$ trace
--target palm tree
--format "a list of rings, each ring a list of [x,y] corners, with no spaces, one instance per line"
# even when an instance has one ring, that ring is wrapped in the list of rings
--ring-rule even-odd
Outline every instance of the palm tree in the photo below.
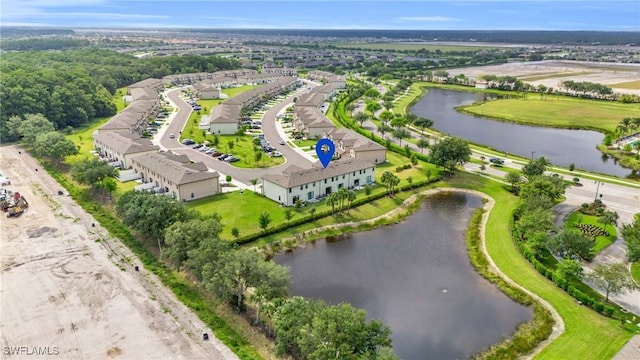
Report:
[[[616,129],[621,135],[625,135],[630,129],[630,127],[632,123],[632,119],[630,118],[623,118],[625,119],[621,120]]]
[[[332,215],[335,211],[335,206],[336,206],[338,201],[337,194],[335,193],[331,193],[326,199],[326,201],[328,204],[332,209]]]
[[[339,208],[340,212],[342,212],[344,207],[344,203],[347,198],[347,189],[343,187],[338,190],[337,195],[339,203]]]
[[[356,198],[357,197],[357,193],[355,191],[351,190],[350,189],[347,193],[347,198],[348,204],[347,213],[349,214],[351,206],[353,202]]]

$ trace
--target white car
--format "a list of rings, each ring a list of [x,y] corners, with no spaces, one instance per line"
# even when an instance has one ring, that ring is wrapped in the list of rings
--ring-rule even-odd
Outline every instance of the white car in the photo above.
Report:
[[[172,132],[169,137],[172,139],[176,138],[175,137],[175,136]]]

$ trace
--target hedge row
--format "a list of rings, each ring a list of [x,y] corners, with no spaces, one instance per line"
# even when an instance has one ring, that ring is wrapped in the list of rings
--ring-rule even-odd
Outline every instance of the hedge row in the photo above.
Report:
[[[305,224],[310,221],[326,217],[331,216],[335,213],[330,209],[326,209],[328,210],[316,212],[312,219],[311,215],[299,217],[286,223],[283,223],[273,227],[267,228],[266,231],[255,233],[241,237],[234,241],[237,244],[242,245],[250,243],[263,237],[279,233],[291,228]],[[366,204],[372,201],[388,196],[388,192],[380,192],[368,196],[357,198],[352,203],[351,208]],[[415,181],[412,185],[406,184],[398,187],[397,191],[405,191],[414,189],[439,180],[439,176],[435,178],[428,181],[428,180]]]
[[[128,228],[117,218],[110,213],[100,204],[91,199],[87,191],[78,188],[64,177],[58,170],[42,161],[44,167],[53,178],[67,190],[69,194],[85,211],[89,213],[114,237],[119,239],[139,258],[145,269],[157,275],[165,286],[171,289],[178,299],[189,308],[213,331],[214,335],[235,353],[240,359],[257,360],[262,358],[251,345],[212,310],[212,305],[202,297],[196,287],[176,277],[174,272],[158,259],[139,241],[133,236]]]
[[[474,358],[491,359],[513,359],[530,352],[542,341],[548,338],[552,331],[554,321],[550,312],[542,305],[520,289],[508,283],[501,277],[489,269],[489,262],[481,248],[481,224],[484,208],[479,208],[473,214],[466,235],[467,248],[471,264],[479,274],[492,283],[513,300],[527,306],[533,306],[533,318],[526,323],[520,324],[512,336],[475,355]]]
[[[554,283],[560,288],[565,291],[580,303],[580,304],[585,305],[600,313],[613,318],[618,318],[622,315],[616,314],[615,308],[602,303],[570,285],[565,279],[558,277],[555,273],[536,258],[534,253],[527,249],[521,241],[516,241],[517,246],[522,254],[532,265],[539,273]]]

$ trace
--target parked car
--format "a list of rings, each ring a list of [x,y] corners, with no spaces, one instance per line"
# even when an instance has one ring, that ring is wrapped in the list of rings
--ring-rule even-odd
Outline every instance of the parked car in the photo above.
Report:
[[[217,151],[213,151],[211,154],[212,157],[217,157],[221,155],[223,155],[223,153]]]
[[[278,151],[274,151],[272,154],[273,157],[281,157],[282,155],[283,154]]]
[[[233,156],[230,156],[226,158],[225,157],[224,161],[229,162],[234,162],[239,161],[239,159]]]
[[[228,157],[233,156],[230,154],[223,154],[219,156],[218,155],[218,160],[224,160]]]
[[[203,144],[196,144],[191,148],[196,149],[198,149],[204,146]]]
[[[183,139],[182,142],[182,144],[187,145],[192,145],[196,143],[193,140],[189,139]]]

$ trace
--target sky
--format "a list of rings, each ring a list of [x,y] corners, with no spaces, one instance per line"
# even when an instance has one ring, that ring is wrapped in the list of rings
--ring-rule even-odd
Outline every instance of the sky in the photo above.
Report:
[[[0,0],[0,25],[5,26],[105,27],[168,28],[257,28],[280,29],[383,29],[438,30],[590,30],[613,31],[640,31],[640,0],[601,0],[597,1],[557,0],[553,1],[541,0],[524,1],[516,0],[474,0],[460,1],[424,0],[402,1],[393,0],[375,1],[306,0],[299,1],[191,0]]]

